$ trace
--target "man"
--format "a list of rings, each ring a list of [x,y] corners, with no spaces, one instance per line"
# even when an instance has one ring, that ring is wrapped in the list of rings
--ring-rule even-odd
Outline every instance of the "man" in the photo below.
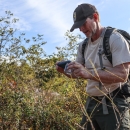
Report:
[[[102,62],[105,69],[101,71],[101,65],[98,54],[99,50],[103,50],[103,38],[106,28],[101,26],[98,12],[94,5],[87,4],[80,4],[74,11],[73,15],[74,23],[70,31],[72,31],[77,28],[82,32],[83,32],[88,39],[88,43],[85,49],[84,54],[84,59],[82,53],[82,47],[83,41],[79,45],[76,61],[68,64],[68,69],[72,70],[71,76],[64,73],[64,70],[61,67],[57,66],[57,71],[63,73],[67,76],[75,78],[79,77],[88,80],[86,90],[89,96],[86,103],[86,110],[91,120],[89,120],[84,114],[80,125],[88,130],[93,130],[94,127],[97,130],[130,130],[129,117],[129,106],[128,102],[129,98],[121,96],[120,97],[118,93],[122,90],[120,88],[122,84],[123,84],[127,81],[130,69],[130,53],[128,44],[124,38],[117,32],[114,32],[111,34],[109,42],[112,55],[112,65],[108,60],[104,54],[102,54]]]

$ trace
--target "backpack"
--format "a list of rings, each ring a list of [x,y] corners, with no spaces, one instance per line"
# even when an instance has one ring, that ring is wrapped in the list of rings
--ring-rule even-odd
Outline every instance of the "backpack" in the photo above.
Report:
[[[107,58],[112,65],[112,54],[110,50],[109,40],[110,36],[112,33],[112,32],[116,31],[122,35],[128,43],[129,45],[129,51],[130,49],[130,34],[123,30],[110,27],[107,27],[106,31],[104,35],[103,42],[103,53],[101,52],[99,52],[99,56],[100,64],[102,70],[106,68],[104,67],[103,66],[101,55],[104,53]],[[128,82],[123,85],[122,84],[122,88],[119,94],[122,95],[122,94],[126,96],[126,97],[130,97],[130,73],[129,71]],[[82,46],[82,53],[84,59],[84,54],[85,48],[88,42],[88,38],[86,38],[83,43]]]

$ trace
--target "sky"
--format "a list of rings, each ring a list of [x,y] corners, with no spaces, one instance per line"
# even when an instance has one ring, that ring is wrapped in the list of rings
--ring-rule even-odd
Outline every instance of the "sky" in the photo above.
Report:
[[[78,5],[84,3],[89,3],[95,5],[100,15],[100,17],[101,25],[105,27],[107,26],[111,26],[117,28],[125,30],[130,33],[130,0],[0,0],[0,17],[4,15],[6,10],[7,11],[9,10],[13,13],[14,17],[19,19],[19,22],[17,23],[17,27],[21,32],[25,32],[27,36],[31,38],[32,37],[37,35],[38,34],[43,34],[44,36],[44,41],[47,42],[43,47],[44,51],[49,55],[53,54],[51,53],[56,53],[56,47],[61,47],[66,46],[67,42],[65,38],[65,33],[70,29],[73,24],[73,12]],[[84,35],[77,29],[71,33],[75,35],[79,34]]]

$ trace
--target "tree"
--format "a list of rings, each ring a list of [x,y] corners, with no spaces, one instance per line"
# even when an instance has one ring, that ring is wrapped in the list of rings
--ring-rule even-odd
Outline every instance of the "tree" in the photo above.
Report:
[[[56,61],[67,59],[74,60],[76,55],[76,51],[78,43],[76,42],[81,38],[79,35],[75,36],[66,31],[66,37],[67,43],[66,47],[57,47],[58,53],[54,53],[47,56],[42,47],[46,42],[43,41],[43,35],[38,34],[38,35],[30,39],[26,38],[26,34],[15,29],[12,25],[19,21],[13,17],[12,19],[13,15],[10,11],[6,11],[6,17],[1,17],[0,20],[1,27],[0,28],[0,129],[36,129],[46,129],[44,130],[53,129],[74,129],[75,123],[79,122],[79,117],[81,113],[80,109],[81,101],[85,101],[84,81],[79,79],[73,80],[68,78],[61,74],[56,71],[55,66]],[[11,87],[11,83],[16,83],[15,86]],[[31,45],[27,48],[24,44],[29,44]],[[80,95],[82,96],[80,101]]]

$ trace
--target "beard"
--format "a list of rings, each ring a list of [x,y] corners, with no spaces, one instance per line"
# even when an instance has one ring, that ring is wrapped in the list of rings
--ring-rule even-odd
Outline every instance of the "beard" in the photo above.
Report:
[[[90,34],[86,37],[91,38],[96,34],[97,27],[96,23],[93,23],[92,25]]]
[[[96,31],[97,30],[92,30],[91,33],[86,37],[91,38],[95,35]]]

